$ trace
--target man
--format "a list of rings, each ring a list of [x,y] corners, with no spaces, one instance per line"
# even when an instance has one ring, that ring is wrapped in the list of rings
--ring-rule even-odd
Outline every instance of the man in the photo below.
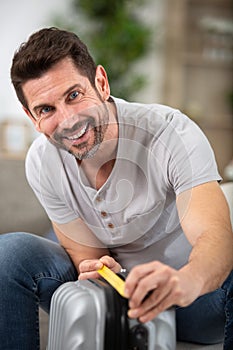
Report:
[[[26,174],[29,182],[51,220],[60,245],[33,235],[18,233],[1,236],[1,304],[1,337],[4,349],[35,349],[39,347],[38,316],[38,304],[48,311],[51,297],[58,286],[66,281],[98,277],[97,269],[105,264],[117,273],[122,268],[127,268],[129,272],[126,282],[125,293],[129,300],[129,317],[136,318],[143,322],[150,320],[172,305],[176,305],[178,339],[209,344],[224,341],[225,350],[233,346],[233,313],[232,292],[233,238],[227,204],[218,184],[221,179],[217,171],[213,153],[205,137],[196,125],[179,111],[165,106],[130,103],[112,97],[106,73],[102,66],[96,66],[83,43],[74,34],[54,28],[45,28],[32,35],[15,54],[11,70],[11,78],[18,97],[27,115],[42,135],[35,140],[29,151],[26,162]],[[149,291],[151,296],[143,300]]]

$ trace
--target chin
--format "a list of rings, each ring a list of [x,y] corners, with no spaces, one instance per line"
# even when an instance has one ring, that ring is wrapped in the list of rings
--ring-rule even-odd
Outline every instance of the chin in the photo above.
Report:
[[[82,152],[83,151],[79,151],[73,147],[67,151],[71,154],[78,160],[82,160],[89,159],[94,157],[99,148],[100,144],[96,144],[88,150],[89,149],[86,149]]]

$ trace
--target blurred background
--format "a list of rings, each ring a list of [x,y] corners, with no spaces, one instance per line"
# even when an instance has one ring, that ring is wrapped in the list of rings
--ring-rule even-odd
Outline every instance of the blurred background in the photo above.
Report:
[[[24,114],[11,85],[9,76],[12,57],[19,45],[27,39],[31,33],[43,27],[54,26],[75,31],[87,44],[97,63],[103,64],[108,72],[113,95],[133,101],[166,104],[180,109],[198,123],[208,138],[215,152],[219,170],[225,182],[233,180],[233,166],[232,162],[233,152],[233,87],[232,83],[233,43],[233,4],[231,0],[107,0],[92,1],[88,0],[1,0],[0,5],[0,35],[1,58],[0,79],[1,83],[0,96],[0,181],[1,196],[0,203],[0,233],[12,231],[28,231],[40,234],[49,232],[50,224],[43,210],[26,182],[24,171],[24,161],[26,152],[33,139],[38,136],[30,122]]]

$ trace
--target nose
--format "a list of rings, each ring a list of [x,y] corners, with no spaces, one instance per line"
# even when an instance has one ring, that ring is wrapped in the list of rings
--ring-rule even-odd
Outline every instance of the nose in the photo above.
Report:
[[[56,127],[65,128],[71,128],[77,120],[77,117],[78,113],[77,108],[75,108],[72,106],[62,104],[64,105],[61,105],[57,106],[56,115]]]
[[[63,123],[68,120],[73,116],[74,112],[69,106],[65,105],[59,105],[59,107],[57,107],[57,111],[56,111],[57,116],[57,120],[59,124],[62,123]]]

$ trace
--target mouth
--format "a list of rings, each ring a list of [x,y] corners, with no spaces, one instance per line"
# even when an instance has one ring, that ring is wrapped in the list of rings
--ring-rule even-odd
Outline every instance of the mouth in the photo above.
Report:
[[[85,120],[80,120],[76,123],[69,127],[65,123],[58,128],[50,138],[50,140],[56,147],[64,149],[75,156],[79,160],[88,158],[93,156],[103,139],[104,134],[105,130],[101,124],[97,125],[93,117],[87,117],[86,115]]]
[[[76,141],[83,137],[87,131],[88,129],[89,123],[87,123],[79,129],[77,133],[77,131],[75,131],[75,134],[69,136],[65,136],[64,138],[71,141]]]

